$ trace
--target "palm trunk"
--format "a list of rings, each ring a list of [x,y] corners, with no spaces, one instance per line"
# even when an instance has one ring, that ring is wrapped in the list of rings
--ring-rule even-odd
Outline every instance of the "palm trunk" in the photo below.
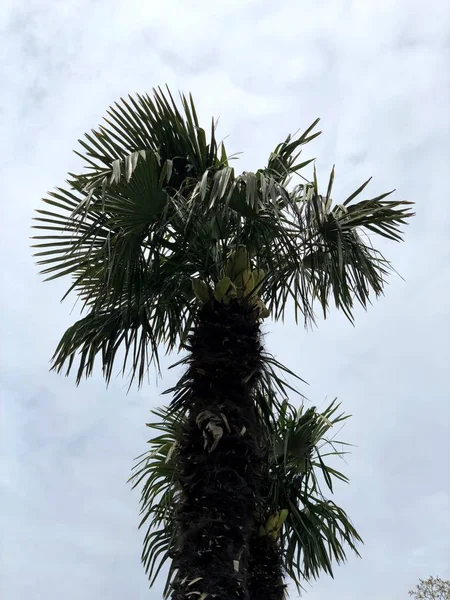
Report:
[[[177,511],[178,542],[173,565],[178,571],[173,586],[172,600],[203,600],[208,598],[220,600],[250,600],[248,581],[249,547],[254,515],[258,499],[258,475],[262,458],[258,442],[256,411],[252,391],[261,371],[262,351],[259,325],[247,307],[234,302],[229,305],[209,303],[202,308],[189,341],[190,358],[188,371],[179,383],[179,391],[173,403],[183,406],[189,413],[178,451],[178,469],[182,495]]]
[[[283,576],[281,549],[279,545],[273,538],[268,535],[261,536],[255,533],[250,540],[250,553],[248,583],[251,600],[285,600],[287,587],[284,583]]]

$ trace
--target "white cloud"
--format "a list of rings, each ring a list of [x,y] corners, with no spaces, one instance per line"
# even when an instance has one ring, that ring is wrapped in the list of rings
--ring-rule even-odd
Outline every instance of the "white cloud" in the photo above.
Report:
[[[336,313],[315,332],[294,331],[292,324],[272,326],[266,343],[280,358],[312,384],[306,392],[315,403],[338,394],[346,411],[354,415],[343,436],[356,445],[346,467],[352,485],[340,488],[338,497],[366,538],[362,560],[353,559],[336,570],[336,579],[321,578],[308,594],[312,600],[328,597],[375,600],[404,598],[420,577],[436,574],[449,579],[448,377],[449,210],[447,201],[449,145],[448,7],[442,1],[432,0],[425,6],[417,1],[287,2],[222,2],[102,2],[37,0],[20,5],[5,1],[0,8],[2,86],[0,90],[0,118],[3,137],[2,176],[1,409],[1,516],[0,591],[10,600],[47,598],[160,598],[161,585],[148,594],[146,578],[139,564],[141,534],[136,533],[138,499],[125,484],[134,456],[145,450],[147,410],[166,399],[156,395],[174,380],[167,377],[157,391],[154,385],[128,395],[120,378],[106,392],[99,376],[75,389],[73,381],[47,373],[48,361],[63,330],[76,318],[69,303],[59,305],[64,283],[41,285],[28,249],[32,211],[48,188],[62,183],[66,172],[80,164],[71,151],[81,134],[97,124],[108,105],[120,96],[164,84],[193,93],[204,121],[220,115],[220,130],[230,152],[243,151],[241,169],[258,168],[278,141],[321,116],[324,133],[306,154],[317,157],[322,183],[336,161],[336,197],[350,191],[372,174],[371,192],[398,187],[397,197],[415,199],[417,214],[402,245],[382,245],[407,281],[393,277],[384,297],[366,313],[360,312],[355,329]]]

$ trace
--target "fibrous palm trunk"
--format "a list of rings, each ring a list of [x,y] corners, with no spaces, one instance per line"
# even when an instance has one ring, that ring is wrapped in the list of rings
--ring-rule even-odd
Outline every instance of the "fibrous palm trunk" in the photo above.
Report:
[[[248,583],[251,600],[285,600],[287,586],[284,584],[281,549],[278,543],[269,535],[259,535],[256,531],[250,540],[249,548],[250,554],[248,577]]]
[[[207,304],[201,309],[188,345],[190,353],[188,370],[180,382],[174,404],[183,405],[189,413],[178,451],[178,470],[182,493],[176,513],[178,537],[174,563],[177,573],[173,587],[172,600],[202,600],[208,598],[220,600],[250,600],[248,580],[249,546],[253,525],[253,518],[258,500],[258,477],[261,461],[261,452],[258,444],[257,415],[252,392],[261,372],[262,354],[259,325],[249,308],[234,302],[228,305],[213,302]]]

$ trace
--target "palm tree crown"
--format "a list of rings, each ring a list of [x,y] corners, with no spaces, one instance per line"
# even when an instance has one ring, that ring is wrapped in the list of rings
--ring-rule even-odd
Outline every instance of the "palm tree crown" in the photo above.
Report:
[[[390,265],[363,234],[367,231],[398,242],[401,238],[399,228],[412,214],[409,202],[385,200],[389,192],[368,200],[356,201],[369,181],[345,199],[333,205],[331,195],[334,176],[333,168],[325,195],[320,194],[315,172],[311,181],[303,177],[298,185],[292,185],[292,178],[312,161],[297,162],[302,147],[321,133],[313,131],[318,121],[294,139],[290,136],[271,153],[267,165],[256,172],[235,173],[222,143],[218,145],[213,120],[209,140],[200,126],[192,97],[181,96],[181,112],[170,94],[157,89],[152,96],[128,97],[110,108],[103,124],[80,140],[86,168],[82,174],[69,174],[66,188],[59,188],[43,200],[47,208],[37,210],[36,255],[48,280],[70,274],[72,282],[67,293],[75,291],[86,314],[64,333],[53,358],[53,367],[60,372],[66,364],[68,373],[79,353],[77,380],[91,373],[98,354],[107,381],[111,376],[118,349],[124,348],[123,370],[130,366],[131,376],[141,382],[152,359],[158,364],[158,346],[164,344],[168,352],[184,343],[198,306],[191,282],[197,278],[212,286],[222,279],[229,254],[240,245],[247,247],[253,267],[265,273],[258,289],[275,320],[284,318],[288,299],[292,300],[296,321],[302,315],[305,323],[313,323],[316,302],[326,316],[331,297],[351,320],[355,301],[366,307],[371,292],[381,294]]]

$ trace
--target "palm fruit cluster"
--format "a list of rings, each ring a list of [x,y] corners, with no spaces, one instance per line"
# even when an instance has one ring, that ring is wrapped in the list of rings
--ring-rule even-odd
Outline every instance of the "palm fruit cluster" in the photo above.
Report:
[[[282,509],[280,512],[269,516],[264,527],[261,525],[259,529],[259,533],[261,536],[268,535],[272,537],[276,541],[282,526],[286,520],[288,516],[289,512],[287,509]]]
[[[200,279],[196,279],[192,281],[192,287],[195,295],[200,302],[205,303],[209,302],[213,296],[217,301],[226,304],[230,303],[234,299],[249,299],[254,306],[260,318],[266,318],[270,316],[270,312],[257,294],[265,275],[264,269],[252,269],[250,256],[245,246],[241,244],[231,253],[226,262],[224,268],[224,276],[217,282],[213,292],[207,283]]]

